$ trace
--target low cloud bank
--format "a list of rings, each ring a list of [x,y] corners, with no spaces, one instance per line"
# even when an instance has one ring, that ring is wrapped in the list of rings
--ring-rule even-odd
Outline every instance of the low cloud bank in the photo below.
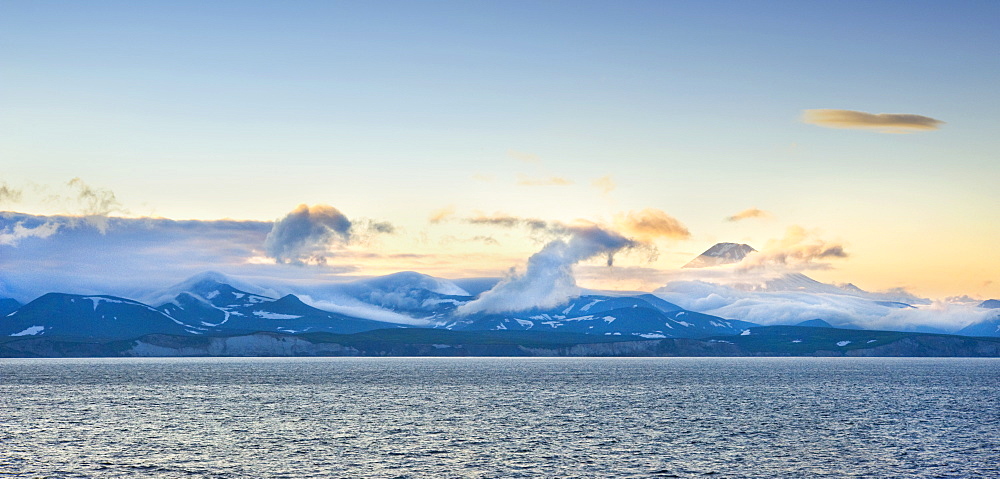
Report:
[[[0,232],[0,246],[16,246],[23,240],[30,238],[48,238],[57,232],[62,225],[54,221],[47,221],[40,223],[22,219],[12,223],[4,225]]]
[[[358,301],[351,298],[345,297],[326,299],[317,299],[307,295],[303,295],[299,298],[305,303],[318,309],[357,318],[366,319],[391,323],[418,326],[427,326],[431,323],[424,319],[419,319]]]
[[[65,226],[72,227],[80,223],[85,223],[97,228],[102,234],[107,232],[111,214],[128,214],[127,210],[110,189],[91,186],[78,176],[57,187],[42,185],[33,185],[32,189],[36,195],[41,195],[40,200],[49,205],[57,208],[63,212],[58,223],[50,222],[41,229],[24,225],[17,233],[12,229],[0,234],[2,244],[15,244],[21,239],[29,237],[47,237],[60,227]],[[6,203],[17,204],[25,197],[25,189],[12,186],[0,181],[0,205]],[[35,230],[33,233],[26,230]]]
[[[730,319],[744,320],[764,325],[793,324],[814,319],[821,319],[840,327],[950,333],[992,317],[988,310],[977,308],[978,302],[971,298],[961,297],[946,301],[934,301],[916,296],[900,288],[878,292],[865,291],[851,284],[837,285],[823,283],[806,276],[804,272],[832,267],[830,262],[848,258],[844,244],[823,238],[819,231],[792,225],[782,238],[769,241],[761,251],[748,253],[740,262],[700,268],[683,269],[666,273],[666,285],[654,291],[657,295],[684,308]]]
[[[261,266],[247,264],[247,259],[262,254],[261,245],[272,226],[271,222],[222,220],[211,221],[108,217],[103,229],[76,216],[41,216],[0,211],[0,282],[8,295],[20,301],[29,301],[47,292],[62,292],[84,294],[112,294],[134,298],[138,292],[167,281],[176,281],[203,271],[220,269],[226,271]]]
[[[906,305],[902,303],[877,300],[878,293],[873,297],[845,292],[841,294],[788,291],[745,291],[732,286],[699,281],[674,281],[655,291],[656,295],[687,309],[730,319],[744,320],[764,325],[793,324],[812,319],[823,319],[834,326],[867,329],[938,332],[955,332],[966,326],[986,320],[995,313],[968,303],[933,302],[926,304]]]

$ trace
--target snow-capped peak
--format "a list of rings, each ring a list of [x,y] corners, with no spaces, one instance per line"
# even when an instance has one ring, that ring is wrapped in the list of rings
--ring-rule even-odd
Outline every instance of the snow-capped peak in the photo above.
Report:
[[[216,271],[207,271],[195,275],[177,284],[144,298],[148,304],[163,304],[171,301],[177,296],[183,293],[188,293],[214,304],[222,300],[239,298],[245,295],[257,296],[270,299],[275,293]]]
[[[748,245],[735,243],[717,243],[687,264],[682,268],[699,268],[716,266],[741,262],[749,253],[758,251]]]

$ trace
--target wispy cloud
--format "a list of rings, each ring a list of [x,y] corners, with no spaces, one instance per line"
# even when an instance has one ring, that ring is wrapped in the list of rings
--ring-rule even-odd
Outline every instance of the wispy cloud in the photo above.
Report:
[[[755,218],[767,218],[772,217],[770,213],[766,211],[755,208],[749,208],[726,218],[726,221],[733,222],[742,221],[740,220]]]
[[[514,150],[508,150],[507,154],[512,158],[516,159],[523,162],[533,164],[538,164],[542,162],[539,156],[531,153],[522,152]]]
[[[476,181],[485,182],[491,182],[495,180],[495,175],[489,174],[478,173],[471,176],[472,179]]]
[[[608,194],[616,188],[617,186],[611,175],[606,175],[595,179],[591,181],[591,186],[598,189],[602,194]]]
[[[522,174],[518,176],[518,185],[525,186],[566,186],[574,184],[574,182],[568,179],[558,176],[554,176],[538,178],[533,178]]]
[[[495,226],[509,228],[524,226],[534,230],[544,230],[549,228],[549,222],[540,219],[520,217],[499,213],[491,215],[487,215],[480,213],[475,216],[464,218],[464,221],[470,224]]]
[[[446,247],[456,243],[481,243],[486,245],[495,246],[500,245],[499,241],[494,238],[494,237],[486,235],[478,235],[470,237],[462,237],[451,235],[443,236],[439,241],[439,245]]]
[[[797,271],[815,269],[825,269],[830,267],[828,260],[845,258],[849,256],[843,244],[826,240],[820,237],[818,232],[809,230],[797,225],[788,227],[783,238],[769,241],[761,251],[751,253],[741,262],[736,265],[737,269],[744,270],[775,268],[785,270]]]
[[[439,223],[455,215],[456,209],[452,204],[443,208],[434,211],[429,215],[428,220],[430,223],[435,224]]]
[[[111,213],[118,212],[126,213],[127,211],[117,199],[113,191],[109,189],[93,187],[86,184],[81,178],[77,177],[70,180],[67,185],[76,191],[76,199],[79,201],[85,215],[92,216],[105,216]]]
[[[57,205],[77,221],[82,220],[98,229],[102,233],[106,233],[109,222],[109,216],[116,213],[128,215],[129,211],[117,198],[114,192],[110,189],[91,186],[80,178],[76,176],[64,184],[67,189],[44,197],[45,202]],[[39,186],[40,191],[49,190],[47,186]]]
[[[831,109],[812,109],[803,111],[802,122],[832,128],[863,129],[875,129],[885,133],[908,133],[939,129],[944,122],[930,117],[913,114],[894,114],[886,113],[874,114],[860,111]]]
[[[477,235],[469,239],[469,241],[474,242],[480,242],[488,245],[497,246],[500,244],[496,239],[491,236],[483,235]]]
[[[613,226],[602,225],[579,219],[571,225],[557,221],[549,221],[537,218],[515,216],[502,213],[488,215],[480,213],[475,216],[463,218],[469,224],[494,226],[506,228],[524,227],[535,233],[542,233],[552,237],[572,234],[575,228],[581,225],[596,225],[606,231],[615,231],[627,236],[637,244],[633,246],[642,246],[655,256],[655,249],[650,242],[661,238],[678,239],[690,238],[691,234],[687,228],[675,218],[658,209],[649,208],[638,211],[617,214]]]
[[[691,233],[680,221],[661,210],[652,208],[648,208],[638,211],[631,211],[617,215],[615,223],[624,231],[644,241],[650,241],[662,238],[677,239],[686,239],[691,237]]]
[[[22,196],[22,190],[10,186],[4,182],[0,182],[0,204],[9,202],[11,203],[15,203],[21,200]]]

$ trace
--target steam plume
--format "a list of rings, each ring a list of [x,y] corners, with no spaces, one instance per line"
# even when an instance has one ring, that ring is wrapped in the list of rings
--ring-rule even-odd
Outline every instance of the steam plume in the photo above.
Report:
[[[576,263],[599,256],[605,256],[608,266],[613,264],[614,255],[621,250],[637,246],[637,242],[618,233],[604,229],[596,224],[567,226],[563,225],[552,225],[552,231],[568,235],[568,239],[556,239],[545,245],[541,250],[530,257],[524,273],[511,275],[473,301],[462,306],[456,311],[460,314],[470,314],[480,312],[491,312],[518,311],[536,308],[554,307],[579,294],[572,269]]]

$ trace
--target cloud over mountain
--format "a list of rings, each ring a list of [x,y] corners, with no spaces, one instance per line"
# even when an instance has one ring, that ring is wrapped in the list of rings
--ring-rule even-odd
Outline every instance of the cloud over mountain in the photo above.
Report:
[[[530,257],[524,273],[513,273],[474,301],[462,305],[457,311],[461,314],[489,312],[518,311],[556,306],[579,293],[572,270],[574,264],[599,256],[605,256],[607,265],[612,266],[615,254],[621,250],[637,246],[637,242],[618,233],[593,224],[579,225],[568,225],[555,224],[550,228],[553,232],[567,236],[547,243],[541,250]]]
[[[966,303],[933,302],[928,304],[907,305],[903,303],[877,300],[878,296],[888,293],[869,293],[859,290],[842,289],[832,285],[816,284],[828,287],[828,292],[775,290],[748,290],[729,285],[703,281],[672,281],[655,292],[658,296],[688,309],[727,318],[749,321],[764,325],[793,324],[814,319],[822,319],[836,326],[869,329],[954,332],[988,318],[991,313]]]
[[[324,264],[331,246],[338,244],[346,244],[350,239],[351,221],[337,209],[328,205],[318,205],[310,206],[302,204],[283,218],[275,222],[272,229],[265,239],[264,246],[266,253],[280,263],[303,264],[309,262]]]
[[[87,294],[112,294],[127,295],[150,284],[175,281],[207,269],[217,269],[229,272],[243,271],[247,275],[268,265],[248,264],[248,258],[261,255],[261,249],[272,222],[223,220],[214,221],[108,217],[104,230],[75,216],[41,216],[7,212],[1,212],[0,220],[0,282],[6,282],[19,299],[32,299],[42,293],[53,291]]]
[[[334,250],[355,242],[363,242],[377,234],[393,234],[397,229],[392,223],[362,218],[352,221],[335,207],[323,204],[310,206],[302,204],[274,223],[263,244],[265,254],[279,263],[299,265],[311,264],[324,265]]]

